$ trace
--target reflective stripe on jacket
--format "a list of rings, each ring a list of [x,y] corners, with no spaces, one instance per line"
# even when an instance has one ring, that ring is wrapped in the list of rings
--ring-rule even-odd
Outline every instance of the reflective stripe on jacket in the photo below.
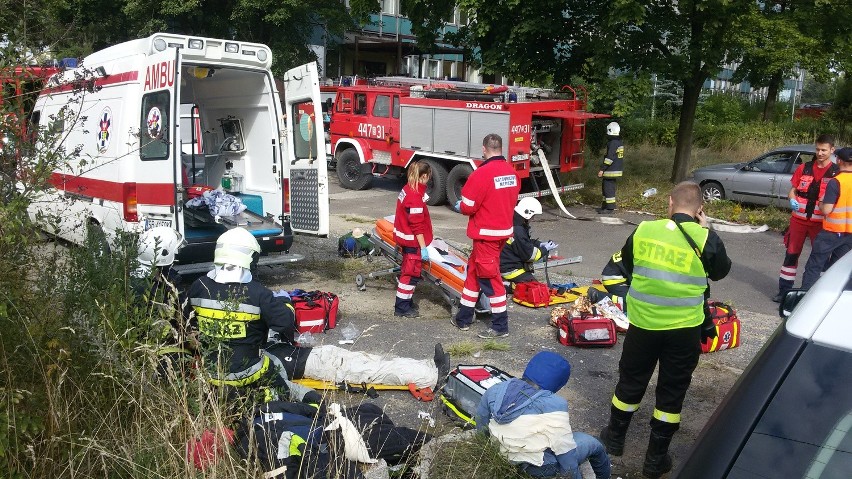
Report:
[[[614,137],[609,140],[607,144],[607,152],[600,169],[604,178],[617,178],[622,176],[624,156],[624,146],[620,137]]]
[[[835,179],[840,185],[840,193],[834,208],[825,218],[823,224],[823,228],[827,231],[838,233],[852,233],[852,173],[844,172],[841,174],[837,175]]]
[[[823,220],[823,216],[820,210],[816,206],[817,201],[823,197],[828,182],[837,174],[839,170],[836,164],[832,164],[827,168],[822,177],[817,181],[814,172],[814,161],[810,161],[802,166],[802,172],[798,184],[794,185],[796,189],[796,200],[799,204],[798,210],[793,210],[792,215],[801,219],[819,222]]]
[[[640,224],[633,236],[633,264],[632,279],[627,299],[631,323],[643,329],[656,330],[666,330],[697,326],[703,323],[704,293],[707,287],[707,276],[698,254],[693,250],[675,222],[671,218],[653,221],[647,221]],[[680,224],[702,251],[709,235],[708,230],[695,223],[685,222]]]
[[[520,188],[520,181],[511,164],[501,156],[497,156],[488,159],[473,171],[461,191],[460,213],[469,216],[467,235],[470,239],[475,239],[492,241],[503,240],[513,235],[513,220],[514,208],[518,200],[518,195]]]
[[[192,284],[188,293],[194,318],[197,322],[201,340],[208,352],[204,359],[210,369],[215,370],[219,364],[225,375],[220,381],[239,381],[240,385],[250,383],[262,376],[270,365],[259,352],[267,340],[270,330],[277,334],[282,342],[293,342],[295,329],[295,314],[292,306],[286,298],[273,297],[272,292],[256,281],[245,283],[218,283],[204,275]]]

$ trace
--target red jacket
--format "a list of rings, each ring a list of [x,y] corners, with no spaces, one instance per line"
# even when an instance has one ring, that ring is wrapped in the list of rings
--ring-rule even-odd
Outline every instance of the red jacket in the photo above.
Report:
[[[501,156],[495,156],[488,159],[472,172],[462,190],[460,209],[461,213],[470,217],[467,229],[467,236],[472,239],[487,240],[501,240],[513,236],[513,214],[520,188],[520,181],[511,165]]]
[[[394,226],[394,235],[396,243],[401,246],[420,247],[415,235],[423,233],[425,245],[429,245],[432,241],[433,237],[432,225],[428,208],[425,202],[426,198],[425,185],[418,184],[416,189],[411,188],[407,183],[398,195]]]

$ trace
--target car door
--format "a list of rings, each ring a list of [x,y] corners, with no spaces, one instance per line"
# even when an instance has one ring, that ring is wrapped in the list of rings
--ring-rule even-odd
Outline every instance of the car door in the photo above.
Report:
[[[789,175],[790,169],[797,156],[797,152],[787,151],[773,151],[749,162],[733,174],[732,181],[732,199],[744,202],[759,204],[779,204],[784,201],[789,191],[789,176],[784,180],[784,174]]]
[[[291,225],[294,232],[326,236],[329,232],[329,189],[324,131],[323,127],[318,74],[316,63],[310,63],[290,70],[284,75],[287,137],[286,171],[289,175],[291,214]]]

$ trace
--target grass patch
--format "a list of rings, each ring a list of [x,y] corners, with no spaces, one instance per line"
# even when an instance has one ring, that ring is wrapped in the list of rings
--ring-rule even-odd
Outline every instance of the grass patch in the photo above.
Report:
[[[617,200],[619,209],[647,212],[662,217],[668,214],[668,193],[673,185],[669,182],[674,156],[674,148],[647,144],[628,145],[624,177],[618,180]],[[771,229],[780,231],[787,227],[790,213],[786,209],[773,206],[746,205],[729,201],[719,201],[706,205],[705,210],[709,216],[727,221],[759,226],[765,224]],[[714,164],[740,162],[751,159],[774,146],[753,141],[741,143],[724,149],[693,148],[690,170]],[[587,157],[586,167],[581,171],[570,174],[567,181],[584,183],[586,188],[567,194],[566,201],[588,205],[601,205],[600,179],[596,176],[603,153]],[[657,188],[657,195],[645,198],[642,193],[651,188]]]
[[[494,340],[489,340],[484,342],[464,341],[457,343],[455,343],[447,347],[447,351],[451,357],[457,358],[462,357],[471,357],[474,353],[482,351],[507,351],[511,349],[511,346],[505,342]]]
[[[509,479],[526,479],[531,477],[521,472],[500,454],[498,447],[484,435],[476,434],[472,439],[444,444],[437,452],[431,468],[429,477],[448,479],[492,478]]]
[[[360,215],[351,215],[347,214],[345,215],[339,215],[343,220],[349,222],[365,224],[375,224],[376,218],[369,217]]]

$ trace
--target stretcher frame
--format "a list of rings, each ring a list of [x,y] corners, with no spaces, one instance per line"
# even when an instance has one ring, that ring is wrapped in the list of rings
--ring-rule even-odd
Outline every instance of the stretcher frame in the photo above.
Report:
[[[463,277],[460,284],[450,284],[446,279],[457,275],[448,275],[446,269],[451,268],[461,272],[466,271],[468,256],[458,248],[448,244],[449,252],[464,261],[463,271],[449,264],[439,265],[432,261],[424,262],[421,274],[423,280],[434,285],[448,305],[452,316],[455,317],[459,307],[462,294]],[[367,273],[358,273],[355,277],[355,283],[360,291],[366,291],[366,280],[401,273],[402,252],[395,244],[385,240],[377,227],[383,220],[390,224],[390,231],[392,236],[393,217],[391,216],[376,221],[376,226],[371,230],[370,241],[374,246],[375,256],[383,256],[395,266]],[[546,262],[546,268],[555,267],[582,262],[582,255],[577,257],[552,259]],[[535,264],[536,268],[545,268],[545,262]],[[489,309],[477,304],[477,311]],[[385,223],[385,232],[387,236],[387,223]],[[445,269],[441,271],[437,268]]]

